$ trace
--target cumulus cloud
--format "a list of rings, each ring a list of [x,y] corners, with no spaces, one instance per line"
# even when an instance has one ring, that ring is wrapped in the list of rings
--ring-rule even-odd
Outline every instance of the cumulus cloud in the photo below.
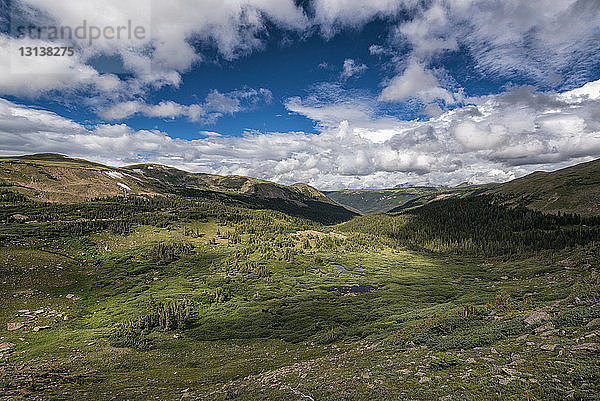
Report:
[[[77,55],[70,57],[21,57],[19,52],[20,47],[42,47],[55,46],[52,42],[28,39],[29,38],[15,39],[0,33],[0,93],[7,95],[31,97],[36,97],[41,93],[53,90],[72,91],[84,88],[93,93],[108,93],[121,90],[123,86],[118,77],[112,74],[101,74],[89,65]]]
[[[86,39],[65,41],[77,48],[77,57],[27,59],[28,66],[15,66],[26,74],[5,74],[21,39],[3,35],[0,65],[4,79],[0,84],[0,95],[27,96],[32,97],[58,90],[74,93],[84,88],[87,97],[96,96],[95,103],[106,97],[129,101],[139,94],[167,85],[176,87],[182,83],[182,74],[207,59],[199,48],[210,48],[227,61],[263,48],[270,28],[308,35],[316,31],[328,38],[345,29],[358,29],[376,18],[394,24],[388,44],[370,46],[371,55],[394,55],[393,61],[406,66],[407,48],[417,64],[409,65],[405,74],[421,72],[421,77],[431,83],[429,62],[444,52],[465,50],[481,73],[509,78],[525,76],[537,82],[563,88],[571,88],[593,78],[590,73],[600,60],[600,4],[595,0],[541,0],[524,2],[519,0],[463,0],[459,1],[379,0],[360,2],[349,0],[315,0],[298,5],[294,0],[236,0],[224,2],[185,0],[164,1],[154,0],[106,0],[100,3],[93,0],[54,0],[13,0],[13,14],[29,23],[76,27],[84,22],[99,27],[123,25],[130,21],[145,28],[146,35],[140,39],[124,38],[118,41],[99,38],[90,45]],[[133,77],[126,79],[94,67],[93,59],[100,56],[115,57]],[[410,93],[409,83],[399,75],[389,81],[394,85],[381,96],[391,100]],[[431,85],[419,91],[425,99],[451,99],[449,89]],[[349,60],[344,77],[359,74],[361,65]],[[45,41],[28,39],[31,45],[43,45]]]
[[[379,99],[383,101],[402,101],[411,98],[417,98],[427,103],[439,99],[443,100],[447,103],[454,103],[454,96],[447,90],[441,87],[438,79],[432,72],[419,63],[413,60],[408,66],[402,74],[398,75],[391,79],[381,93]]]
[[[172,138],[163,132],[152,130],[135,130],[123,124],[102,124],[91,127],[85,127],[51,112],[22,106],[6,100],[0,100],[0,154],[18,154],[40,152],[61,152],[102,162],[122,165],[143,162],[158,162],[190,170],[218,174],[240,174],[263,178],[286,184],[302,181],[326,190],[353,187],[389,187],[405,183],[416,185],[456,185],[464,182],[477,183],[508,180],[538,169],[553,169],[600,157],[600,99],[594,97],[594,89],[600,80],[575,90],[561,93],[542,93],[530,87],[515,87],[502,94],[465,99],[466,106],[447,111],[427,121],[403,121],[360,110],[361,106],[348,103],[330,107],[297,99],[288,100],[289,109],[315,119],[320,130],[318,134],[299,132],[273,133],[252,132],[239,137],[225,137],[208,131],[201,140],[187,140]]]
[[[369,68],[365,64],[357,63],[352,59],[345,59],[343,65],[343,69],[341,75],[341,79],[347,79],[353,76],[357,76],[362,74],[362,73]]]
[[[429,8],[423,11],[412,19],[399,25],[394,32],[394,43],[399,45],[399,42],[407,41],[411,44],[413,56],[421,60],[429,58],[441,52],[451,50],[458,50],[458,44],[457,39],[453,35],[454,30],[448,18],[446,8],[440,3],[434,3]]]
[[[193,104],[188,106],[179,104],[171,101],[163,101],[155,105],[149,105],[139,101],[128,101],[114,105],[103,112],[102,117],[108,120],[122,120],[130,117],[136,114],[141,114],[148,117],[165,118],[173,119],[179,117],[185,116],[191,121],[195,122],[199,121],[201,117],[205,115],[204,109],[199,104]]]
[[[383,18],[396,15],[399,11],[405,8],[405,3],[409,3],[412,1],[392,0],[374,0],[357,2],[352,0],[314,0],[311,7],[314,15],[314,23],[319,26],[322,33],[327,37],[331,37],[341,29],[348,28],[355,28],[359,27],[375,18]]]
[[[212,47],[225,59],[230,60],[263,47],[263,35],[269,24],[283,30],[304,31],[310,24],[302,8],[296,6],[292,0],[237,0],[224,2],[185,0],[164,1],[154,0],[106,0],[100,3],[93,0],[57,0],[50,2],[39,0],[16,0],[11,3],[10,18],[23,26],[68,27],[74,30],[85,22],[86,26],[100,28],[126,26],[130,23],[143,29],[144,34],[137,36],[123,33],[118,40],[102,35],[91,42],[88,34],[84,39],[72,35],[50,43],[47,30],[41,37],[37,34],[19,38],[19,32],[13,32],[13,36],[1,35],[0,67],[7,82],[0,82],[0,94],[36,96],[55,90],[77,90],[95,86],[108,93],[120,89],[119,93],[125,97],[129,94],[168,85],[178,86],[181,82],[181,75],[205,57],[191,44],[198,41]],[[15,53],[20,46],[42,46],[47,45],[75,46],[76,57],[64,57],[16,58]],[[89,64],[98,56],[119,57],[124,69],[134,75],[126,85],[113,75],[99,73]],[[21,76],[4,74],[12,61],[12,70],[21,72]]]
[[[187,117],[191,122],[213,123],[224,114],[232,114],[251,109],[260,103],[271,103],[273,94],[267,89],[261,88],[257,89],[244,89],[226,93],[222,93],[217,90],[210,91],[202,104],[182,105],[172,101],[162,101],[156,105],[148,104],[142,101],[128,101],[116,104],[106,109],[101,113],[102,117],[108,120],[122,120],[138,114],[150,117],[174,119],[180,117]]]

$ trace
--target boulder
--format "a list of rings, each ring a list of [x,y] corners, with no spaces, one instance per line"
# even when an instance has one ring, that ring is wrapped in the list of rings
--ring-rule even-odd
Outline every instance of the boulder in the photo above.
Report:
[[[542,310],[535,310],[531,312],[530,312],[528,316],[524,319],[524,321],[527,325],[531,325],[545,321],[550,319],[551,317],[548,313]]]
[[[533,331],[537,334],[544,332],[544,331],[553,330],[555,329],[555,327],[552,322],[547,322],[547,323],[541,326],[538,327]]]
[[[34,333],[35,332],[39,332],[38,331],[50,328],[50,326],[37,326],[33,328]]]
[[[572,347],[573,350],[580,351],[589,351],[596,352],[600,351],[600,343],[585,343],[583,344],[577,345]]]
[[[25,326],[23,325],[25,324],[18,322],[15,322],[11,323],[7,323],[7,329],[8,331],[12,331],[17,330]]]
[[[587,327],[591,327],[595,326],[600,325],[600,318],[594,318],[594,319],[587,323],[586,326]]]
[[[13,343],[5,342],[4,343],[0,343],[0,352],[8,351],[12,349],[14,346],[14,344]]]

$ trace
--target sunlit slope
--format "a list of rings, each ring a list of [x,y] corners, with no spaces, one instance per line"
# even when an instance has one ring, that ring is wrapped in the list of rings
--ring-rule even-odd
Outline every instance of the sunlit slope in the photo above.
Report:
[[[147,164],[124,167],[113,167],[56,154],[39,154],[29,156],[0,158],[0,188],[18,192],[32,199],[54,202],[80,202],[92,199],[116,196],[141,195],[162,195],[204,198],[214,198],[233,203],[239,203],[255,208],[272,209],[322,222],[331,223],[348,220],[356,214],[332,201],[316,189],[304,184],[297,184],[286,186],[254,178],[238,176],[222,176],[188,172],[174,168],[155,164]]]
[[[600,159],[580,164],[552,172],[536,172],[501,185],[490,192],[500,196],[508,204],[518,204],[536,210],[553,213],[561,212],[576,213],[583,215],[600,215]]]

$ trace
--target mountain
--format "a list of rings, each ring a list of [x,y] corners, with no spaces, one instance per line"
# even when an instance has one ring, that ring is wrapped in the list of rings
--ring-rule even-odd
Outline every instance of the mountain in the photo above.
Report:
[[[488,192],[494,194],[506,204],[526,206],[531,209],[552,213],[564,212],[580,214],[584,216],[600,215],[600,159],[549,172],[539,171],[497,186]]]
[[[522,206],[543,212],[557,214],[558,212],[575,213],[585,216],[600,216],[600,159],[549,172],[539,171],[505,183],[478,185],[470,185],[462,184],[454,188],[425,187],[373,190],[352,189],[337,191],[323,192],[335,201],[363,214],[379,212],[399,212],[438,200],[449,198],[475,196],[483,194],[492,195],[495,200],[508,206]]]
[[[382,212],[387,212],[412,200],[427,195],[434,194],[438,194],[445,190],[445,188],[426,187],[409,187],[407,188],[381,189],[350,189],[335,191],[324,191],[324,194],[336,202],[364,214]]]
[[[0,188],[10,189],[36,200],[67,203],[84,201],[96,198],[133,195],[155,196],[160,195],[172,195],[189,197],[216,198],[229,202],[242,203],[255,208],[273,209],[327,223],[346,221],[357,214],[334,202],[317,190],[305,184],[297,184],[286,186],[254,178],[239,176],[223,176],[188,172],[171,167],[155,164],[143,164],[117,168],[57,154],[37,154],[17,157],[0,157]]]

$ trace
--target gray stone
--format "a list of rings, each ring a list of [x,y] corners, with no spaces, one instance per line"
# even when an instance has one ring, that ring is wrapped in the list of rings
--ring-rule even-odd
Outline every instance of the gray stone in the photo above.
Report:
[[[581,350],[597,352],[600,351],[600,344],[598,343],[585,343],[580,345],[574,346],[571,348],[574,350]]]
[[[530,312],[528,316],[524,319],[524,321],[527,325],[531,325],[545,321],[550,319],[551,317],[548,313],[542,310],[535,310],[531,312]]]
[[[24,324],[19,322],[15,322],[13,323],[7,323],[7,330],[10,331],[17,330],[25,326],[24,325]]]
[[[595,326],[600,325],[600,318],[595,318],[586,324],[586,327],[591,327]]]
[[[547,322],[547,323],[541,326],[538,327],[533,331],[537,334],[549,330],[554,330],[555,328],[555,327],[552,322]]]

